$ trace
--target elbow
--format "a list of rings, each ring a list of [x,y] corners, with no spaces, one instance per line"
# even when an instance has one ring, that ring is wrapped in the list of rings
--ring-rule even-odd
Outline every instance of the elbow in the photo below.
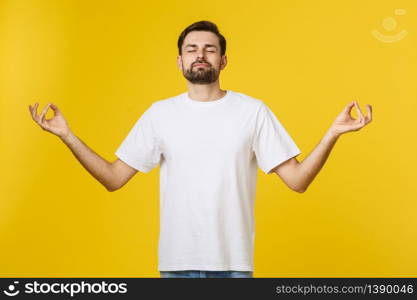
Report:
[[[305,187],[294,187],[293,190],[299,193],[303,193],[308,189]]]
[[[112,186],[106,186],[107,191],[109,192],[113,192],[118,190],[118,187]]]

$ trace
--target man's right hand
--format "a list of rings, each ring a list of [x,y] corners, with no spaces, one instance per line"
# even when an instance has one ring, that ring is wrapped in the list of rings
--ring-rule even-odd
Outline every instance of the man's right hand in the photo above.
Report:
[[[71,131],[64,117],[60,111],[57,106],[52,103],[48,103],[48,104],[43,110],[39,116],[37,114],[38,102],[33,107],[29,104],[29,110],[31,114],[33,120],[44,130],[52,133],[62,138],[70,134]],[[49,119],[45,119],[46,114],[49,108],[50,106],[54,112],[53,118]]]

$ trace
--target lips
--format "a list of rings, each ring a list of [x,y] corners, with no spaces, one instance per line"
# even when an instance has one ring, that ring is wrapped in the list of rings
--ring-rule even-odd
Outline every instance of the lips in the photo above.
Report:
[[[193,65],[195,66],[208,66],[208,64],[200,63],[198,64]]]

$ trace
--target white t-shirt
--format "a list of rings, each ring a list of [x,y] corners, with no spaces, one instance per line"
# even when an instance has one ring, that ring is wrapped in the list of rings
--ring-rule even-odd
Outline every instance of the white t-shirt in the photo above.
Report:
[[[154,102],[140,117],[115,153],[118,158],[139,171],[147,173],[160,163],[160,230],[158,250],[158,271],[191,270],[222,271],[226,270],[253,271],[253,254],[255,233],[254,206],[258,165],[265,174],[282,162],[300,154],[300,150],[272,112],[262,101],[228,89],[226,95],[218,100],[203,102],[191,99],[187,93]]]

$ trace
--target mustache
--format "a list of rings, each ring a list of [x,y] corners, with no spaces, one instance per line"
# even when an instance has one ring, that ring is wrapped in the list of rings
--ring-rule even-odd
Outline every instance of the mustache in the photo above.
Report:
[[[195,64],[208,64],[206,65],[210,66],[212,65],[207,62],[203,61],[196,61],[198,62],[194,62],[192,65],[193,68]]]

